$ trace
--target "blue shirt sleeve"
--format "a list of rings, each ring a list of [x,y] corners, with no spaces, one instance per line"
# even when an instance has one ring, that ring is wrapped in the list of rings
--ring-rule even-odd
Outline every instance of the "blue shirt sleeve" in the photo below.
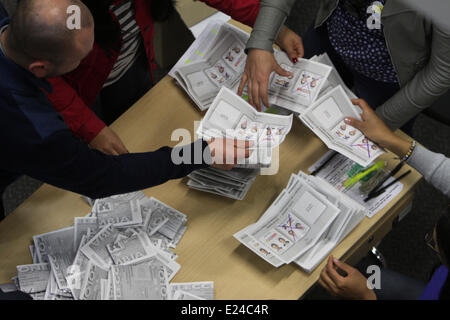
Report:
[[[9,16],[7,11],[6,10],[3,6],[1,2],[0,3],[0,20],[1,20]]]

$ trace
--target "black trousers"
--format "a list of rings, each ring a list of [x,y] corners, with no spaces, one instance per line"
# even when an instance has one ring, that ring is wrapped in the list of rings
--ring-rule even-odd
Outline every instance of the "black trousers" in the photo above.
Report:
[[[152,88],[153,84],[147,57],[142,44],[140,50],[140,55],[131,67],[119,81],[102,89],[92,109],[108,126],[111,124],[125,112],[136,102]]]

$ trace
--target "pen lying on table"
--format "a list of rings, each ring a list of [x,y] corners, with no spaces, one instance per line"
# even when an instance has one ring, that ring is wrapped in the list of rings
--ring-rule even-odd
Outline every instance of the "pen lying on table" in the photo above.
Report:
[[[399,181],[411,173],[411,170],[409,170],[403,174],[390,183],[385,186],[374,192],[365,199],[364,198],[364,202],[366,202],[372,199],[377,197],[383,193],[391,186],[395,183]]]
[[[402,160],[393,170],[388,173],[390,174],[388,174],[368,193],[367,197],[371,197],[373,193],[377,192],[380,187],[382,187],[385,182],[391,177],[401,170],[404,165],[404,163]]]

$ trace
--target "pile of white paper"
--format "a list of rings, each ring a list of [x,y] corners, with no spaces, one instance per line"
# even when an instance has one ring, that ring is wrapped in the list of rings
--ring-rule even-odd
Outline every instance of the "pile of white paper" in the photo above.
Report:
[[[323,180],[300,173],[296,175],[292,175],[288,185],[257,222],[243,229],[233,236],[263,259],[276,267],[294,262],[307,272],[314,270],[317,266],[339,242],[343,240],[349,232],[355,228],[365,216],[365,208],[337,190]]]
[[[228,89],[222,88],[204,117],[201,122],[197,132],[199,136],[205,139],[224,137],[236,139],[242,141],[249,141],[253,144],[251,148],[252,152],[249,158],[241,159],[236,167],[251,168],[271,167],[272,159],[272,149],[278,146],[285,140],[286,136],[291,130],[293,117],[292,115],[286,116],[257,112],[253,107],[240,97]]]
[[[190,179],[187,184],[190,188],[209,193],[215,194],[237,200],[243,200],[251,187],[256,178],[260,174],[260,169],[252,169],[236,168],[230,171],[219,170],[212,167],[206,169],[198,170],[193,172],[188,176]]]
[[[172,251],[180,241],[186,230],[186,215],[153,198],[148,198],[141,192],[137,192],[95,200],[92,213],[85,217],[75,218],[73,226],[39,235],[33,237],[34,244],[30,248],[33,264],[17,266],[18,275],[14,279],[16,289],[30,294],[34,299],[57,300],[155,300],[182,299],[197,300],[214,299],[214,286],[212,282],[178,283],[169,283],[181,267],[176,261],[177,255]]]

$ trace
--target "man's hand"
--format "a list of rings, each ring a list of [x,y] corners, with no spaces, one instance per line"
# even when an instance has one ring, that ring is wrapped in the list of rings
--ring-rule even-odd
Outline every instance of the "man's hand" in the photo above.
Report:
[[[250,157],[251,151],[249,148],[253,146],[253,142],[247,141],[229,139],[219,138],[214,138],[207,142],[211,153],[212,161],[212,166],[224,170],[230,170],[234,168],[238,161]]]
[[[283,50],[285,51],[291,61],[295,64],[298,60],[298,58],[303,58],[304,54],[304,48],[302,38],[297,34],[287,27],[283,26],[276,40],[276,44]]]
[[[356,269],[330,256],[327,264],[321,273],[319,280],[320,285],[332,294],[346,299],[365,300],[376,300],[377,298],[373,290],[369,289],[367,285],[367,279]],[[346,276],[341,275],[337,272],[337,268],[345,272]]]
[[[245,68],[239,88],[238,93],[242,97],[244,86],[248,83],[248,92],[249,102],[252,106],[256,107],[258,111],[261,111],[261,99],[266,106],[269,107],[268,96],[268,91],[269,79],[272,72],[275,72],[282,76],[289,77],[293,74],[281,68],[275,59],[273,53],[264,50],[256,49],[250,49],[248,55]]]
[[[96,149],[106,154],[111,155],[117,155],[124,154],[129,152],[121,140],[113,130],[106,126],[89,144],[90,148]]]

